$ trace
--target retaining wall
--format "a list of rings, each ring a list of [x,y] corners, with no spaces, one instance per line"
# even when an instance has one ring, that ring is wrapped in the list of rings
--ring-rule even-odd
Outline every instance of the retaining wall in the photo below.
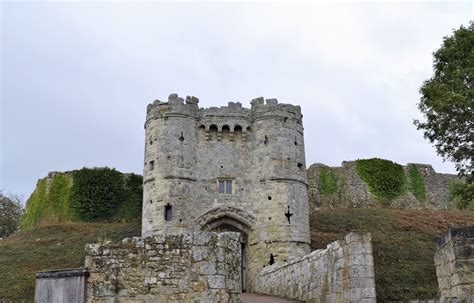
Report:
[[[351,232],[342,240],[331,243],[323,250],[317,250],[306,256],[296,261],[283,264],[277,264],[267,267],[257,276],[255,288],[255,292],[308,302],[376,302],[374,267],[370,233],[355,233]]]
[[[438,240],[438,249],[435,254],[435,258],[436,272],[438,279],[439,292],[441,297],[441,301],[453,300],[459,300],[462,302],[474,302],[474,226],[451,228],[447,234],[442,237]]]

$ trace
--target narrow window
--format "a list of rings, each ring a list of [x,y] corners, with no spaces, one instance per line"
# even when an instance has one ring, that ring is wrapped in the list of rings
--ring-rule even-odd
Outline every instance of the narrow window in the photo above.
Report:
[[[218,183],[218,190],[219,194],[232,194],[232,180],[219,180]]]
[[[230,180],[226,180],[226,194],[232,194],[232,181]]]
[[[150,161],[149,165],[150,163],[150,170],[154,170],[154,161]]]
[[[171,221],[172,219],[172,206],[168,203],[165,207],[165,221]]]

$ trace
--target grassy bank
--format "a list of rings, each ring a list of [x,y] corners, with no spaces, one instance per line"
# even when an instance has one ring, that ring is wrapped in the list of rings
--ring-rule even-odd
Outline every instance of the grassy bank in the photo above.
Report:
[[[42,226],[20,232],[0,241],[0,298],[7,298],[16,302],[33,302],[35,277],[35,272],[50,269],[83,267],[84,263],[85,252],[84,247],[86,243],[94,243],[104,239],[117,240],[127,237],[140,236],[140,225],[127,223],[69,223],[58,225]]]

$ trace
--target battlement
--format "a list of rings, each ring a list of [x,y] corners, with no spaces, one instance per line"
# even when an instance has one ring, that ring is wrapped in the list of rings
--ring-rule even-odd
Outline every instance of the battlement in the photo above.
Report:
[[[147,120],[161,116],[177,114],[191,116],[196,118],[217,117],[239,117],[249,119],[247,120],[257,119],[261,117],[280,116],[285,116],[299,120],[302,118],[300,106],[278,103],[278,99],[265,99],[261,97],[251,100],[251,108],[244,108],[240,102],[228,102],[227,106],[203,108],[199,108],[199,99],[193,96],[188,96],[184,99],[176,94],[171,94],[168,98],[167,102],[156,100],[148,105],[147,110]]]

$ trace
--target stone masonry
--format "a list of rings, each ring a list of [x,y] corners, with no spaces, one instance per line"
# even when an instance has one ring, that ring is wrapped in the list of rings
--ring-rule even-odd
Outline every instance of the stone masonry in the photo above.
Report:
[[[110,302],[145,303],[159,303],[188,302],[192,303],[223,302],[240,302],[241,286],[241,243],[240,234],[232,232],[219,233],[205,232],[192,233],[186,232],[179,235],[157,235],[144,238],[128,238],[119,243],[89,244],[86,248],[86,263],[90,276],[86,282],[87,302],[102,303]]]
[[[372,251],[371,238],[370,233],[350,233],[342,240],[329,244],[326,249],[317,250],[299,260],[284,264],[273,265],[266,268],[257,276],[255,288],[257,292],[309,302],[376,302],[374,267]]]
[[[167,102],[156,101],[148,106],[145,127],[144,191],[143,206],[142,235],[175,234],[190,230],[234,231],[242,233],[242,243],[244,287],[251,291],[255,275],[268,263],[272,254],[277,264],[300,258],[310,252],[310,245],[306,170],[301,107],[287,104],[279,104],[277,100],[258,98],[251,101],[251,108],[245,108],[239,103],[231,102],[225,107],[198,108],[198,98],[190,97],[183,99],[172,93]]]
[[[438,248],[434,258],[438,280],[438,284],[441,298],[440,299],[441,302],[474,302],[474,226],[462,227],[449,229],[448,233],[438,240]]]
[[[308,194],[310,206],[316,208],[328,208],[335,209],[383,207],[373,196],[364,181],[360,178],[356,171],[356,161],[344,161],[340,167],[332,167],[319,163],[311,165],[307,172],[309,185],[308,190]],[[449,182],[457,179],[457,175],[437,173],[431,165],[423,164],[414,164],[423,177],[426,193],[426,201],[419,202],[409,191],[407,191],[391,203],[391,207],[397,208],[426,209],[446,209],[454,207],[450,204],[449,190]],[[338,177],[339,189],[337,193],[327,196],[319,192],[318,188],[319,176],[322,169],[329,170]],[[406,170],[409,164],[403,168]]]

